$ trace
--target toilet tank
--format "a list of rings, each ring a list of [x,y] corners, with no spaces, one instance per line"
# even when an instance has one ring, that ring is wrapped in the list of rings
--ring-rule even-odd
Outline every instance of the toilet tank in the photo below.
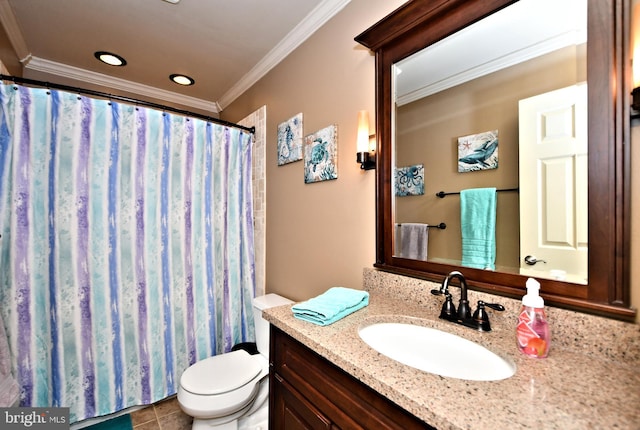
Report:
[[[277,294],[271,293],[253,298],[253,308],[255,327],[256,342],[258,350],[263,356],[268,357],[269,355],[269,322],[262,318],[262,311],[269,308],[280,306],[288,304],[293,304],[294,302]]]

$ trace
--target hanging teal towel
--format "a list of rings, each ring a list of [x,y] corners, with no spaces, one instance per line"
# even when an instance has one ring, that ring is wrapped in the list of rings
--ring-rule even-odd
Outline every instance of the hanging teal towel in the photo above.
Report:
[[[326,326],[368,305],[369,299],[369,293],[365,291],[356,290],[343,287],[332,287],[324,293],[307,301],[296,304],[291,308],[295,317],[319,325]]]
[[[475,189],[462,190],[460,194],[461,214],[462,252],[462,266],[482,269],[495,270],[496,248],[495,232],[496,228],[496,207],[497,203],[496,188],[479,188]]]

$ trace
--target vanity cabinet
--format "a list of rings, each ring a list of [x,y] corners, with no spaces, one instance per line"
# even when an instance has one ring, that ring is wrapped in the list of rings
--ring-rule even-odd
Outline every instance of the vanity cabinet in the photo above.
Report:
[[[281,330],[272,325],[271,330],[270,359],[270,403],[269,428],[273,430],[324,429],[433,429],[408,412],[342,370]]]

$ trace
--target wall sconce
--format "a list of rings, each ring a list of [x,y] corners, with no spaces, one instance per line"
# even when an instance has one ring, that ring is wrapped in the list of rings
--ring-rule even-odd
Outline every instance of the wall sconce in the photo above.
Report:
[[[640,3],[634,3],[631,24],[631,38],[630,42],[631,46],[632,66],[632,80],[633,86],[631,107],[636,112],[632,112],[632,117],[640,117],[640,27]]]
[[[357,148],[357,162],[359,163],[362,170],[368,170],[375,169],[376,164],[375,147],[375,139],[371,139],[369,132],[369,116],[368,111],[364,110],[358,112]]]

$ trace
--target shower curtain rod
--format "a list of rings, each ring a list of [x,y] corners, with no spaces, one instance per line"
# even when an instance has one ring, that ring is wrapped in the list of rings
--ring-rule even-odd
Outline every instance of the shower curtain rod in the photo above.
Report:
[[[11,81],[15,83],[52,89],[56,89],[70,92],[99,97],[105,99],[120,101],[136,105],[138,105],[175,113],[204,120],[210,122],[241,129],[249,132],[255,134],[255,127],[248,127],[193,112],[159,104],[123,96],[115,95],[93,90],[36,80],[14,76],[0,74],[0,80],[7,81]]]

